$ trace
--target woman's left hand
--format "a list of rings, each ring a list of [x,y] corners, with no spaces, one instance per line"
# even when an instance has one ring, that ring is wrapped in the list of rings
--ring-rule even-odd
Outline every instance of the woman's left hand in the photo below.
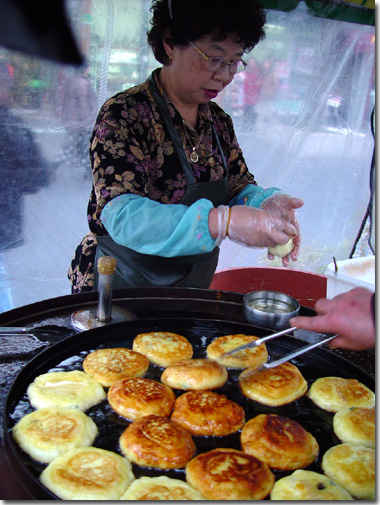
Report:
[[[293,239],[294,246],[291,252],[286,256],[281,259],[284,267],[288,267],[290,260],[296,261],[299,255],[301,243],[300,227],[297,219],[295,210],[303,206],[304,202],[302,199],[293,197],[287,194],[281,193],[276,193],[263,201],[260,207],[265,210],[275,212],[277,213],[294,225],[298,233]],[[268,252],[268,258],[273,261],[274,255]]]

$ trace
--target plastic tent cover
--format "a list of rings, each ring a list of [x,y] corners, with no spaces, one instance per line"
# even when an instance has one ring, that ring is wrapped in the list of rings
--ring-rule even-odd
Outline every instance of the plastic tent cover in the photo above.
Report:
[[[311,14],[317,16],[337,20],[370,25],[375,25],[375,0],[336,0],[332,1],[316,0],[305,0]],[[300,0],[262,0],[263,5],[268,9],[275,9],[283,11],[291,11],[298,7]]]
[[[323,274],[334,256],[337,260],[348,259],[367,209],[370,193],[369,175],[374,146],[370,120],[375,100],[375,27],[362,22],[340,21],[320,16],[301,0],[287,11],[267,9],[267,37],[247,57],[250,65],[218,96],[218,101],[233,118],[237,135],[250,170],[262,187],[275,186],[304,199],[306,205],[297,212],[304,240],[300,259],[289,267]],[[67,2],[68,17],[81,49],[89,63],[89,79],[94,92],[80,131],[88,132],[83,136],[70,134],[70,113],[66,110],[65,92],[73,90],[77,72],[74,66],[59,64],[0,47],[1,132],[0,141],[1,184],[0,201],[0,311],[70,293],[67,271],[76,246],[87,232],[87,203],[91,186],[91,177],[87,151],[88,138],[97,110],[108,97],[143,80],[158,65],[146,43],[150,2],[146,0],[72,0]],[[245,248],[226,240],[222,245],[218,269],[240,266],[281,266],[280,260],[268,261],[266,250]],[[361,256],[372,254],[367,245],[368,229],[364,226],[364,238],[354,254]]]

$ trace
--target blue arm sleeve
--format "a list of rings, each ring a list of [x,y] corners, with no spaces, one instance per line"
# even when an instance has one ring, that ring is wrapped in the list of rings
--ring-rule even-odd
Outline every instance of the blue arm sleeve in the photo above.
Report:
[[[111,200],[102,210],[101,219],[107,231],[114,241],[141,253],[166,257],[171,257],[211,252],[215,247],[215,241],[210,235],[208,225],[208,215],[213,206],[209,200],[201,199],[189,207],[181,204],[163,204],[138,195],[124,194]]]
[[[249,184],[237,195],[230,200],[230,206],[235,205],[247,205],[253,207],[259,208],[263,201],[267,198],[271,196],[276,193],[280,193],[283,191],[281,189],[273,187],[266,189],[259,186],[253,184]]]

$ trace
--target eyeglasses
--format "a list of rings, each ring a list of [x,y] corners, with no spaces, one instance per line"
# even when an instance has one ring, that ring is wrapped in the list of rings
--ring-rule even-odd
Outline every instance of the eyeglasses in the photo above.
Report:
[[[205,54],[194,44],[190,40],[189,43],[207,62],[209,70],[214,73],[223,70],[228,66],[229,73],[233,75],[242,71],[247,67],[247,63],[241,59],[237,61],[230,61],[223,57],[210,57]]]

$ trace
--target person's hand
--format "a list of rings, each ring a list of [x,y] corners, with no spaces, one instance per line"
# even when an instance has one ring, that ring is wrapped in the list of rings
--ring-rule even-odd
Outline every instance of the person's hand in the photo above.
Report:
[[[252,247],[264,247],[273,246],[287,243],[290,238],[296,234],[297,230],[289,221],[277,213],[242,205],[237,205],[232,207],[229,221],[227,235],[231,240]]]
[[[304,202],[302,199],[293,197],[283,193],[275,193],[274,195],[264,200],[260,207],[261,209],[278,213],[282,217],[289,221],[297,229],[296,234],[293,238],[293,248],[289,255],[282,258],[282,262],[285,267],[289,265],[290,260],[295,261],[297,260],[300,252],[301,238],[300,229],[295,210],[303,206]],[[268,252],[268,258],[273,261],[274,255]]]
[[[331,349],[340,348],[350,349],[356,351],[368,349],[373,349],[375,346],[375,326],[372,313],[371,300],[373,293],[365,288],[358,287],[346,292],[338,295],[332,299],[321,298],[315,303],[316,316],[309,317],[301,316],[290,319],[290,325],[302,329],[318,332],[338,333],[339,335],[328,344]]]

